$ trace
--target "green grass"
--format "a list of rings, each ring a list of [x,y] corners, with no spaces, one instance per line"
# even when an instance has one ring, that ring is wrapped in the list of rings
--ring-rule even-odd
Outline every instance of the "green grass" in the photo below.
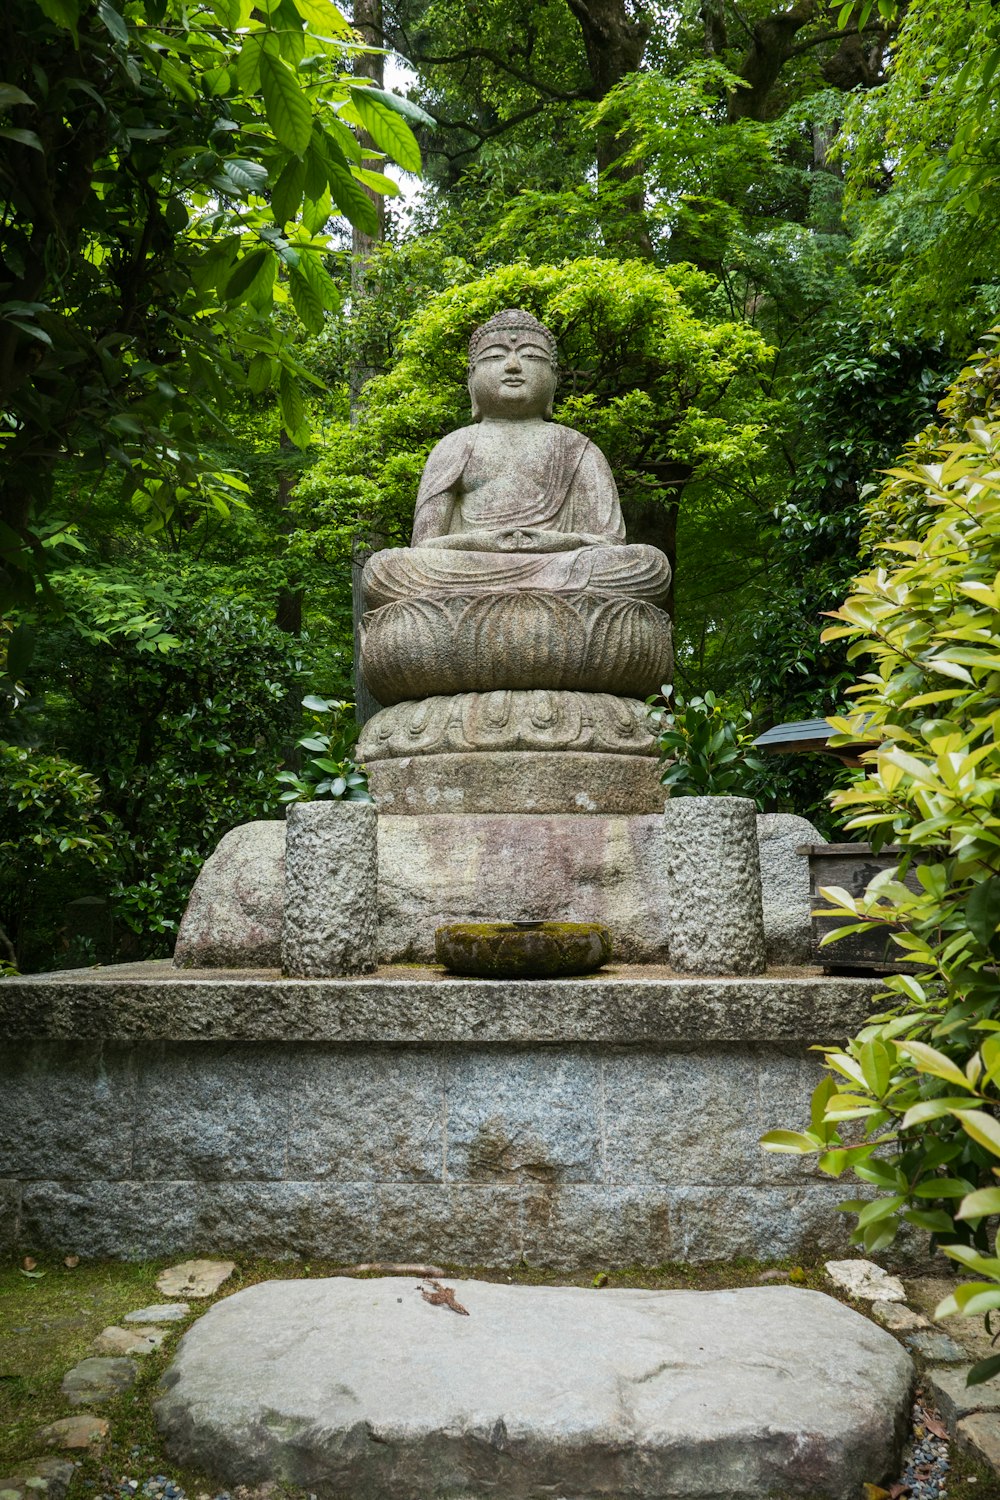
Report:
[[[172,1261],[136,1264],[116,1262],[84,1263],[71,1271],[57,1261],[38,1261],[42,1277],[26,1277],[16,1265],[0,1265],[0,1477],[40,1454],[34,1435],[38,1428],[73,1411],[59,1390],[62,1378],[75,1363],[93,1353],[93,1342],[105,1327],[118,1323],[132,1310],[162,1299],[155,1286],[157,1274]],[[111,1423],[111,1438],[103,1455],[84,1458],[69,1500],[84,1500],[87,1480],[102,1488],[115,1488],[121,1475],[142,1479],[163,1472],[183,1486],[189,1496],[214,1495],[221,1486],[209,1476],[180,1469],[164,1453],[150,1403],[182,1331],[214,1302],[261,1280],[317,1278],[335,1273],[338,1262],[246,1259],[214,1298],[193,1301],[191,1314],[184,1323],[163,1326],[168,1334],[160,1350],[136,1360],[140,1377],[131,1390],[99,1410]],[[595,1277],[607,1275],[607,1287],[712,1290],[757,1284],[764,1266],[758,1262],[743,1260],[696,1267],[680,1264],[607,1270],[596,1266],[572,1273],[520,1266],[508,1268],[446,1268],[449,1275],[531,1285],[593,1285]],[[958,1453],[952,1444],[952,1482],[948,1500],[1000,1500],[1000,1480],[991,1470]],[[796,1284],[830,1291],[821,1264],[782,1262],[775,1268],[791,1271]]]

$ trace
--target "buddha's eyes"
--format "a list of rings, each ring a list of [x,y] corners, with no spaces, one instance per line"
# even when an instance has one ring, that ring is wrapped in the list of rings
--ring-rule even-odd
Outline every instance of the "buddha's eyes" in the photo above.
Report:
[[[549,363],[549,354],[540,348],[529,345],[518,347],[512,350],[509,346],[491,346],[482,351],[477,358],[477,362],[482,361],[495,361],[506,360],[512,352],[516,353],[520,360],[542,360]]]

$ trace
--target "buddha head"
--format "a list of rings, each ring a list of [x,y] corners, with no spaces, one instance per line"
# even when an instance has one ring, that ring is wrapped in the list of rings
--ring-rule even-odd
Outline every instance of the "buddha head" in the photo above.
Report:
[[[525,419],[551,417],[558,370],[556,343],[551,332],[527,311],[507,308],[473,331],[469,347],[469,387],[474,422],[489,418]]]

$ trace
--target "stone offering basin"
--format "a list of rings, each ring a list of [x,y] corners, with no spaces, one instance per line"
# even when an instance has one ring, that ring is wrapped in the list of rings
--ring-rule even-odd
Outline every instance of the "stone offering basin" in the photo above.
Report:
[[[451,923],[438,927],[434,936],[437,960],[453,973],[496,978],[540,978],[595,972],[611,959],[612,941],[608,929],[597,922],[524,922]]]

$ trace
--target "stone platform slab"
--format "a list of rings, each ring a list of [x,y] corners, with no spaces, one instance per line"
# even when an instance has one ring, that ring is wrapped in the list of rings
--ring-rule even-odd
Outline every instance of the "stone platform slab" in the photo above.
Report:
[[[370,789],[382,815],[463,814],[662,814],[666,796],[657,759],[652,755],[562,751],[482,751],[367,760]],[[579,827],[580,837],[588,837],[587,828]]]
[[[892,1336],[821,1292],[772,1287],[708,1293],[512,1286],[476,1281],[448,1282],[461,1313],[427,1299],[413,1278],[266,1282],[219,1302],[185,1335],[154,1409],[171,1458],[233,1485],[278,1481],[307,1488],[324,1500],[349,1495],[372,1500],[460,1497],[464,1500],[523,1500],[540,1495],[627,1500],[751,1500],[771,1496],[856,1500],[864,1482],[876,1483],[894,1474],[908,1412],[913,1363]]]
[[[821,1066],[809,1043],[839,1042],[864,1024],[880,981],[830,979],[808,970],[785,970],[755,979],[683,980],[664,970],[618,965],[593,976],[539,981],[467,980],[412,966],[345,980],[288,980],[270,972],[176,971],[167,961],[11,979],[0,982],[0,1243],[5,1249],[135,1257],[232,1253],[339,1260],[429,1260],[442,1264],[590,1266],[845,1254],[850,1222],[836,1211],[844,1185],[817,1174],[814,1159],[768,1155],[757,1144],[764,1129],[805,1120]]]

